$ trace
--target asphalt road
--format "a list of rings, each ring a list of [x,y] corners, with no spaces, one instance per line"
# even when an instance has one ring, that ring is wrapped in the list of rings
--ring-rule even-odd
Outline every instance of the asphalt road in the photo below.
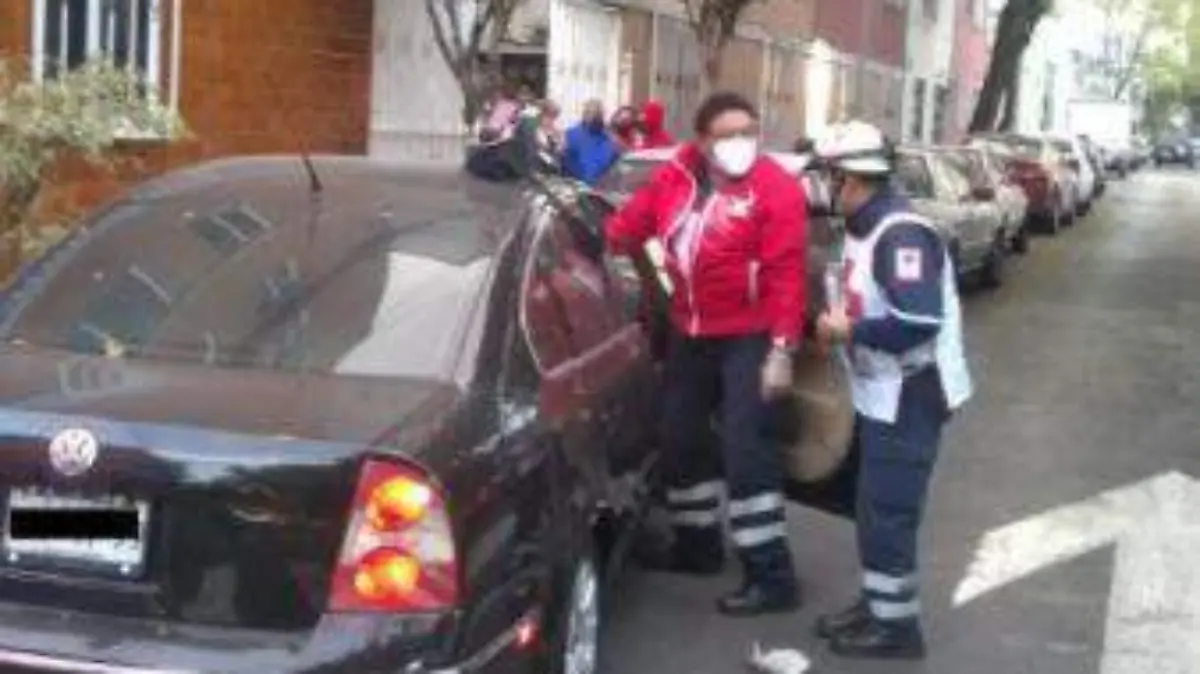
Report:
[[[806,587],[806,606],[795,615],[743,621],[722,618],[712,608],[713,597],[737,584],[736,571],[715,582],[628,571],[612,606],[605,648],[607,674],[712,674],[744,671],[745,655],[754,641],[800,649],[814,660],[817,674],[919,673],[942,674],[1100,674],[1118,550],[1112,542],[1061,561],[957,608],[953,596],[974,558],[980,538],[995,528],[1172,470],[1200,478],[1200,173],[1148,169],[1123,181],[1114,181],[1094,213],[1057,237],[1036,237],[1030,255],[1014,260],[1006,286],[996,292],[966,291],[966,317],[969,354],[979,391],[947,432],[923,535],[926,629],[932,655],[923,663],[890,664],[838,661],[810,633],[815,615],[842,606],[855,592],[858,575],[851,524],[801,508],[791,510],[792,543]],[[1168,562],[1134,581],[1123,575],[1117,585],[1167,583]],[[1193,566],[1200,564],[1200,548],[1175,553]],[[1166,674],[1164,666],[1125,670]],[[1200,671],[1194,663],[1170,674]],[[1055,545],[1055,534],[1045,534],[1045,546]]]

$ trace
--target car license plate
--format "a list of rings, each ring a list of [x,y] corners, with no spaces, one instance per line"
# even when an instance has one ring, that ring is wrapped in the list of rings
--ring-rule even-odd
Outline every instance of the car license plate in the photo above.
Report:
[[[35,490],[13,489],[8,496],[6,525],[3,540],[3,554],[10,564],[21,566],[65,565],[128,576],[139,574],[144,565],[149,511],[148,503],[116,496],[96,497],[76,497]]]

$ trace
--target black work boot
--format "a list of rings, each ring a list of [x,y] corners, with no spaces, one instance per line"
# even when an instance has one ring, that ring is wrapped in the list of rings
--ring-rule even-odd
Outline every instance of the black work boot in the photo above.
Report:
[[[830,650],[837,655],[849,658],[876,659],[916,660],[925,659],[926,648],[919,622],[915,620],[893,621],[884,621],[873,617],[855,629],[837,633],[830,639]]]
[[[815,632],[818,637],[824,639],[830,639],[839,634],[850,631],[856,630],[872,619],[866,599],[861,597],[855,604],[839,612],[821,616],[817,620],[815,626]]]
[[[801,591],[798,582],[765,584],[760,582],[746,581],[740,589],[722,597],[717,600],[717,611],[728,617],[752,617],[766,614],[794,612],[800,608],[802,601]]]
[[[700,576],[713,576],[721,574],[724,570],[725,554],[720,530],[690,530],[681,528],[676,530],[674,539],[669,545],[659,546],[654,550],[647,549],[639,550],[636,561],[640,567],[648,571]]]

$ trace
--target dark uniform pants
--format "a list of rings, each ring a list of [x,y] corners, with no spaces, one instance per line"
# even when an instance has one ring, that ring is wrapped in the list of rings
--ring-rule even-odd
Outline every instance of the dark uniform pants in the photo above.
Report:
[[[663,418],[664,466],[668,504],[679,550],[684,555],[709,558],[723,556],[722,501],[728,495],[727,511],[730,534],[742,560],[748,582],[786,590],[794,587],[795,577],[787,542],[782,482],[784,470],[780,450],[770,432],[771,406],[761,398],[761,369],[769,347],[769,338],[765,335],[712,338],[672,337],[666,368],[666,392]],[[720,435],[718,447],[711,419],[720,403]]]
[[[863,588],[872,613],[878,620],[915,621],[920,615],[917,572],[918,533],[925,506],[928,485],[937,456],[940,438],[948,413],[937,369],[932,367],[905,378],[896,423],[888,424],[859,415],[856,428],[860,465],[856,514],[859,552],[864,573]]]

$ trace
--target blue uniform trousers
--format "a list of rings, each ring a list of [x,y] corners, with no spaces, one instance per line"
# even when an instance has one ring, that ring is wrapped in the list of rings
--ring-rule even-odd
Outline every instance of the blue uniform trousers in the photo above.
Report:
[[[905,378],[896,423],[889,424],[858,415],[856,426],[860,465],[856,509],[856,517],[859,553],[864,573],[863,590],[873,615],[880,620],[911,621],[919,618],[920,608],[918,593],[918,534],[926,502],[928,484],[936,461],[942,429],[949,416],[937,369],[930,367]]]
[[[676,542],[680,553],[703,558],[723,556],[722,502],[727,495],[728,530],[745,568],[747,581],[782,591],[792,590],[796,581],[787,541],[782,485],[784,470],[780,449],[771,431],[771,406],[762,399],[760,372],[770,344],[767,334],[696,339],[674,334],[670,343],[666,367],[666,387],[662,432],[664,443],[664,479]],[[720,412],[719,445],[713,427],[713,412]]]

